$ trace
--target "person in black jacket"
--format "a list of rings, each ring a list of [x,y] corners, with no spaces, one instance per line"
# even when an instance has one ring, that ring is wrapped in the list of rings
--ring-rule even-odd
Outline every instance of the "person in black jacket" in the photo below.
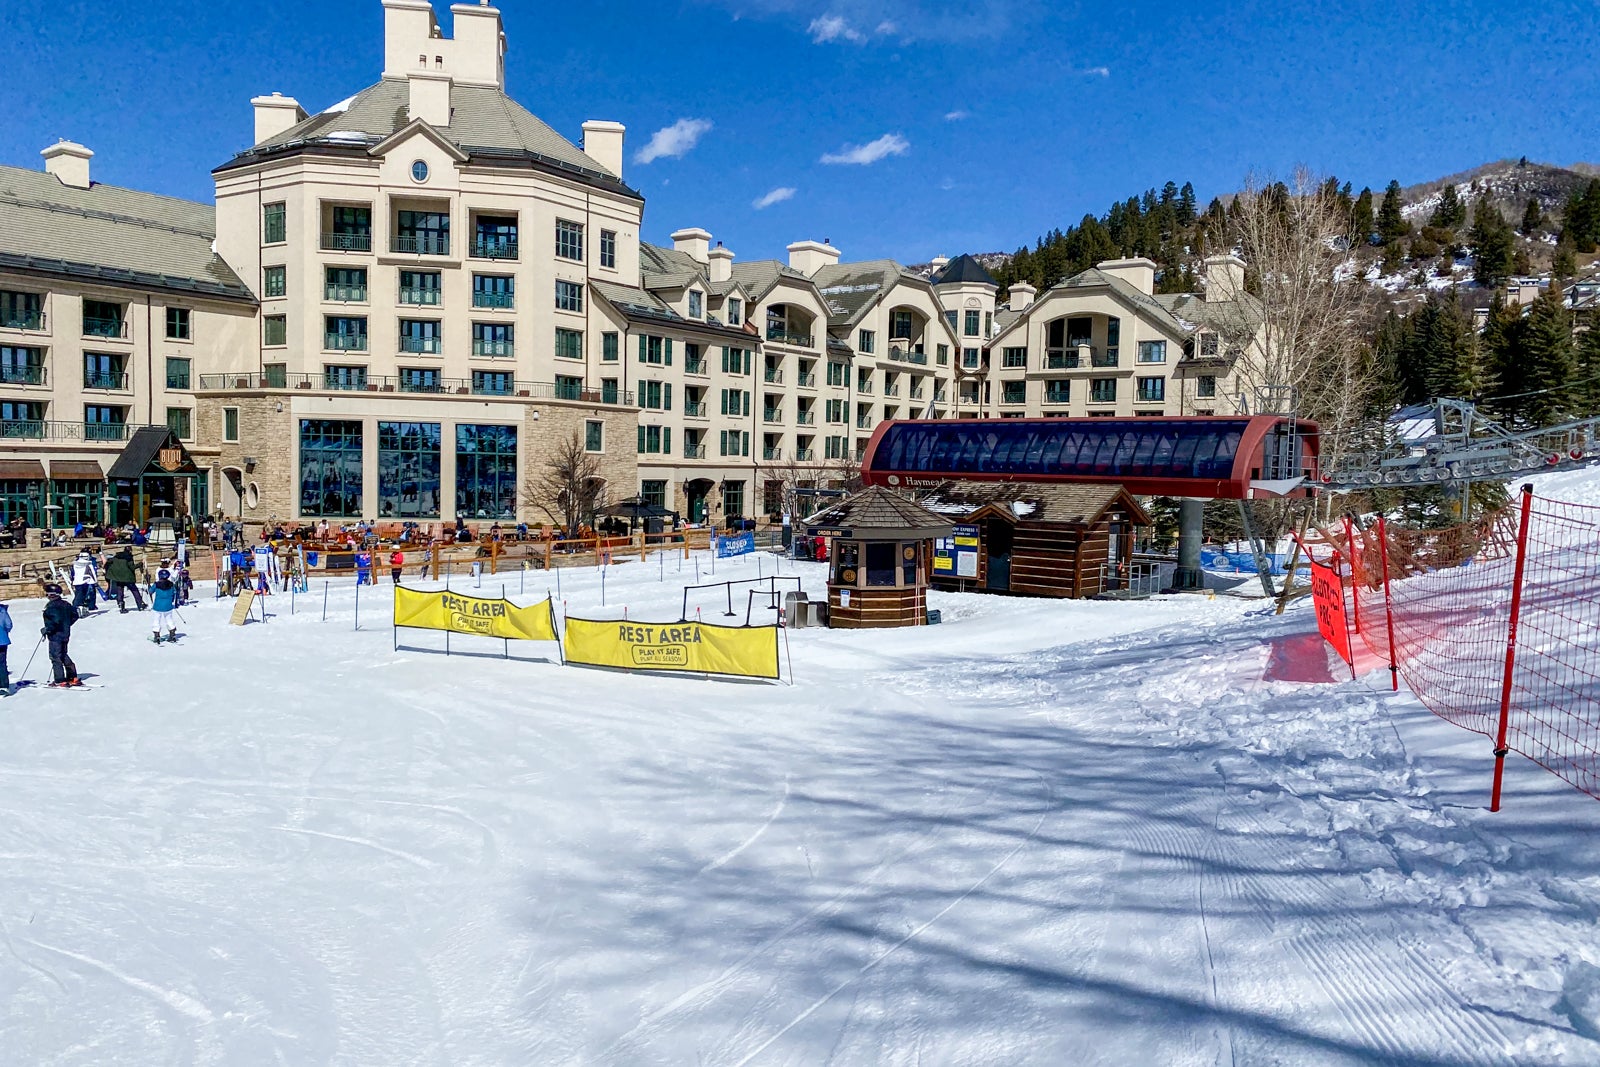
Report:
[[[62,598],[62,591],[60,585],[50,584],[45,588],[49,601],[43,613],[44,626],[41,632],[47,638],[54,679],[48,686],[53,688],[81,686],[77,671],[68,651],[71,629],[78,617],[76,610]]]

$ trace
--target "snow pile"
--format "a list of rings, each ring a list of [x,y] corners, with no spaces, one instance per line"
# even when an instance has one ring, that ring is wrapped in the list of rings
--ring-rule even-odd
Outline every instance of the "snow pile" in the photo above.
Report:
[[[0,891],[0,1045],[10,1063],[911,1064],[1592,1063],[1600,938],[1600,807],[1522,759],[1508,765],[1507,811],[1488,816],[1489,746],[1381,689],[1387,676],[1341,682],[1304,603],[1281,618],[1253,603],[1179,596],[1135,603],[1077,603],[933,593],[944,625],[896,632],[791,632],[792,688],[564,669],[551,647],[454,638],[449,660],[440,634],[389,631],[389,591],[315,585],[309,596],[270,599],[271,621],[229,628],[228,601],[185,607],[182,643],[151,646],[146,615],[102,615],[79,624],[73,652],[95,691],[26,690],[4,702]],[[676,620],[689,585],[772,573],[772,557],[714,561],[701,554],[593,569],[483,578],[481,592],[527,601],[549,595],[585,617]],[[40,605],[17,602],[13,672],[20,675]],[[726,592],[689,591],[688,615],[725,622]],[[823,568],[783,563],[813,596],[822,594]]]

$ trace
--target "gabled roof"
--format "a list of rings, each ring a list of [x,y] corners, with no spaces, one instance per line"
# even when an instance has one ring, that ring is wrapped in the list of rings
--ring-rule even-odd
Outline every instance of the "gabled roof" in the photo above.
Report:
[[[758,260],[744,263],[735,263],[732,267],[732,280],[743,286],[752,301],[760,302],[781,280],[787,279],[807,285],[814,284],[808,276],[776,260]]]
[[[169,428],[162,426],[146,426],[136,430],[106,476],[110,481],[124,480],[133,481],[148,473],[181,474],[192,474],[198,471],[194,460]],[[169,443],[180,451],[182,463],[172,471],[152,468],[160,453]]]
[[[1194,332],[1194,326],[1178,318],[1162,303],[1125,280],[1097,268],[1089,268],[1058,283],[1040,295],[1030,307],[1000,328],[988,342],[993,343],[1030,316],[1052,296],[1063,291],[1104,288],[1126,305],[1144,313],[1174,336],[1186,338]]]
[[[513,165],[520,162],[548,169],[589,185],[632,198],[643,199],[616,176],[498,88],[452,84],[450,91],[451,117],[448,125],[433,128],[476,162]],[[329,152],[364,152],[409,125],[409,88],[405,79],[387,78],[243,152],[216,169],[220,172],[307,149]]]
[[[1134,523],[1148,525],[1151,520],[1138,501],[1118,484],[1066,484],[946,482],[920,500],[928,509],[948,517],[968,517],[985,510],[1010,522],[1022,521],[1085,525],[1095,525],[1119,500],[1130,510]]]
[[[926,286],[927,280],[909,272],[894,260],[876,260],[825,266],[812,277],[828,306],[830,327],[852,327],[901,281]]]
[[[643,288],[622,285],[608,281],[593,280],[589,283],[593,291],[631,322],[658,327],[669,327],[676,330],[692,330],[710,333],[726,338],[736,335],[740,343],[750,340],[747,331],[737,327],[729,327],[714,319],[703,322],[687,318]]]
[[[704,275],[704,266],[687,253],[672,248],[641,242],[640,246],[641,270],[646,273],[666,274],[670,275],[687,274]]]
[[[997,287],[997,283],[991,274],[971,254],[962,254],[951,261],[931,279],[934,285],[972,283],[983,284]]]
[[[212,206],[98,183],[85,190],[66,185],[47,172],[0,166],[0,266],[24,271],[147,288],[166,289],[254,303],[252,294],[214,250],[215,214]]]
[[[888,539],[900,536],[936,537],[948,535],[953,527],[950,520],[897,493],[874,485],[808,517],[804,522],[808,528],[850,530],[854,536],[869,538],[878,536]]]
[[[1210,328],[1225,336],[1236,339],[1241,335],[1252,332],[1262,321],[1264,310],[1257,297],[1248,293],[1239,293],[1235,300],[1208,300],[1202,294],[1187,293],[1183,294],[1159,294],[1154,298],[1170,311],[1172,315],[1191,329],[1202,326]]]

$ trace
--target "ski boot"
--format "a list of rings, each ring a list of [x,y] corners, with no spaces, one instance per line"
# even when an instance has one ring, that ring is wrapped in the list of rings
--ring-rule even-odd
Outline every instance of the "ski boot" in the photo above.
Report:
[[[176,629],[172,629],[168,631],[166,639],[170,643],[176,643],[178,635]]]
[[[159,632],[152,632],[152,641],[158,645],[162,643],[162,638]]]

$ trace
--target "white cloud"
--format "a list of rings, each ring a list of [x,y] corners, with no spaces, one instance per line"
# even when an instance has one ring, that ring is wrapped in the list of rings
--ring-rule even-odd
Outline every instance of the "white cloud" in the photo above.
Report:
[[[961,121],[969,117],[970,113],[966,110],[962,109],[958,109],[945,113],[944,120],[952,122]]]
[[[756,210],[761,210],[792,199],[796,194],[797,190],[792,187],[777,187],[754,201],[752,205]]]
[[[838,15],[823,15],[812,20],[807,30],[814,42],[820,44],[843,40],[855,43],[862,43],[867,39],[864,34],[850,26],[846,19]]]
[[[1111,73],[1108,67],[1104,66],[1100,66],[1083,70],[1078,73],[1088,76],[1095,76],[1103,78],[1109,78]]]
[[[900,134],[890,133],[866,144],[855,146],[848,145],[836,153],[825,154],[821,158],[822,164],[841,165],[870,165],[890,156],[904,155],[910,148],[910,142]]]
[[[645,146],[636,153],[635,162],[642,164],[648,164],[660,158],[682,158],[695,147],[703,136],[713,128],[713,122],[703,119],[681,119],[672,125],[657,131]]]

